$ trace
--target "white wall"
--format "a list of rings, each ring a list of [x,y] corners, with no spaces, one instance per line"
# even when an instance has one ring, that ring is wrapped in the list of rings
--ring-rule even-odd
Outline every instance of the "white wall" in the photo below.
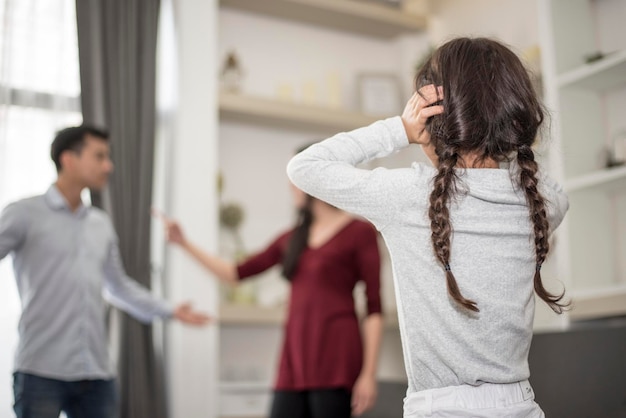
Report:
[[[216,179],[217,167],[216,54],[216,42],[217,0],[173,0],[176,23],[178,60],[178,111],[176,117],[175,142],[171,148],[170,205],[170,215],[182,220],[191,238],[203,247],[214,251],[217,247]],[[214,325],[205,328],[197,329],[173,323],[169,326],[167,344],[168,354],[168,385],[171,404],[171,417],[215,417],[217,413],[217,333]],[[178,250],[170,250],[166,272],[168,298],[174,301],[193,301],[195,307],[214,314],[217,309],[217,290],[213,281],[207,280],[206,273]]]
[[[0,417],[9,417],[12,413],[12,407],[14,399],[12,387],[13,379],[13,367],[15,351],[17,346],[18,338],[17,326],[21,310],[20,301],[12,272],[12,261],[10,256],[0,262],[0,278],[4,280],[1,284],[2,292],[0,292],[0,332],[3,341],[0,345]]]
[[[429,23],[429,38],[435,45],[456,36],[483,36],[494,37],[512,46],[523,50],[528,47],[539,43],[538,24],[538,13],[536,1],[505,0],[431,0],[430,5],[432,13],[432,17]]]

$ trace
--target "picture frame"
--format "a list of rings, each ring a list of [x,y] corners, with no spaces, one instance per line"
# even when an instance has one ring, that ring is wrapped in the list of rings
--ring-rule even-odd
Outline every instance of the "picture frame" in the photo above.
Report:
[[[395,74],[385,73],[362,73],[357,76],[357,87],[359,110],[363,113],[372,116],[391,116],[400,114],[402,107],[402,101],[400,87],[400,80]]]

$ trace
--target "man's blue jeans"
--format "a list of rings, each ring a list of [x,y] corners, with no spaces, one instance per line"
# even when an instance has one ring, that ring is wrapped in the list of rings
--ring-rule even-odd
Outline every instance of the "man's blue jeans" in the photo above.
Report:
[[[65,412],[68,418],[117,418],[117,392],[114,380],[93,380],[67,381],[45,378],[25,373],[17,372],[14,375],[14,395],[15,399],[14,408],[17,418],[58,418],[61,412]]]

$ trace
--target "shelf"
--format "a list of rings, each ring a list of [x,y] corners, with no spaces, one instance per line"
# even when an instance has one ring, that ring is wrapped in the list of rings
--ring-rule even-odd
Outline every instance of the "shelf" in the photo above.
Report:
[[[406,13],[399,9],[371,2],[352,0],[220,0],[221,6],[250,12],[263,14],[283,19],[291,20],[364,35],[383,38],[391,38],[406,33],[412,33],[426,29],[426,16],[413,15]]]
[[[221,304],[219,317],[221,324],[236,325],[280,325],[284,323],[286,307],[282,306],[272,307],[263,307],[255,305],[233,304]]]
[[[582,320],[605,317],[626,315],[626,285],[618,285],[608,288],[589,291],[581,291],[572,293],[572,302],[573,308],[569,313],[571,320]]]
[[[596,190],[608,190],[612,187],[618,185],[617,182],[622,182],[621,186],[626,187],[626,166],[621,166],[613,168],[595,172],[585,175],[576,177],[565,182],[564,189],[568,192],[580,191],[592,188]]]
[[[249,415],[243,416],[245,415],[236,415],[238,416],[232,415],[220,415],[219,418],[267,418],[267,416],[255,415],[253,416]]]
[[[231,391],[249,391],[268,390],[268,391],[272,389],[272,383],[268,381],[221,381],[219,384],[220,390]]]
[[[228,93],[221,93],[219,99],[220,117],[226,120],[266,125],[276,127],[302,129],[312,129],[332,133],[351,130],[368,125],[382,118],[369,116],[356,112],[299,104],[292,102],[275,100]]]
[[[626,50],[622,50],[609,55],[598,61],[588,64],[567,72],[558,77],[558,84],[560,88],[571,87],[589,89],[599,91],[605,91],[621,85],[626,85]]]
[[[286,306],[268,307],[264,307],[255,305],[233,304],[223,303],[220,307],[219,323],[223,325],[253,326],[276,325],[281,325],[285,322]],[[385,329],[398,329],[398,321],[396,312],[387,312],[384,317]]]

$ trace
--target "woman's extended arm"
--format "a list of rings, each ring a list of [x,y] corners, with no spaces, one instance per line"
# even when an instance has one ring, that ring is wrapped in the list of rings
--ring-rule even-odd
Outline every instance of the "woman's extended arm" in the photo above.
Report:
[[[153,215],[158,218],[163,222],[168,242],[176,244],[194,259],[217,277],[221,281],[228,284],[235,284],[238,280],[238,273],[235,263],[224,260],[203,250],[188,240],[179,224],[162,213],[153,209]]]
[[[187,239],[178,223],[159,213],[155,213],[164,223],[168,241],[177,244],[198,262],[217,277],[222,282],[228,284],[235,284],[239,281],[258,274],[281,262],[283,254],[281,249],[289,233],[284,233],[277,238],[266,248],[262,251],[252,255],[239,264],[234,263],[209,253],[205,251]]]
[[[215,256],[203,250],[196,245],[185,239],[179,246],[186,251],[190,256],[210,271],[221,281],[228,284],[235,284],[238,280],[236,264]]]

